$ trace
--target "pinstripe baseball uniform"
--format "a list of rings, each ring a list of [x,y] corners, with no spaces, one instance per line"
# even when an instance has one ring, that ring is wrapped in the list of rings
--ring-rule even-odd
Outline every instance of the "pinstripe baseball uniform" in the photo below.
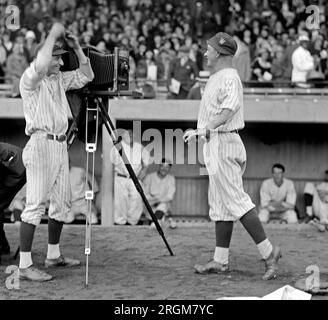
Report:
[[[73,89],[77,89],[81,88],[91,81],[82,71],[78,69],[70,72],[60,72],[55,75],[47,76],[36,71],[34,61],[24,72],[20,81],[20,90],[23,101],[23,107],[26,124],[25,132],[30,138],[23,152],[23,162],[26,168],[27,180],[27,184],[26,207],[22,214],[21,218],[24,222],[36,225],[40,224],[41,216],[44,215],[47,198],[50,197],[49,217],[59,221],[65,221],[70,207],[70,201],[71,197],[70,190],[68,156],[66,141],[62,142],[46,139],[47,134],[62,135],[66,133],[68,126],[68,110],[69,106],[66,98],[65,91]]]
[[[232,68],[225,68],[217,72],[210,77],[206,85],[200,105],[197,128],[201,129],[206,127],[210,121],[224,109],[229,109],[234,112],[233,116],[224,124],[219,127],[216,132],[212,132],[209,140],[204,145],[203,153],[205,162],[209,175],[209,189],[208,198],[210,210],[209,215],[212,221],[234,221],[238,220],[246,213],[255,207],[250,198],[244,191],[242,177],[246,167],[246,151],[243,143],[238,133],[230,132],[244,128],[243,101],[243,90],[241,81],[236,70]]]

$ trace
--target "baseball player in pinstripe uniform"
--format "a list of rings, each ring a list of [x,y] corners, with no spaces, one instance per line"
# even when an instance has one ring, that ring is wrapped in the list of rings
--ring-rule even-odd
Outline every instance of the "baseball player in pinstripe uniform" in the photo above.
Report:
[[[65,94],[67,90],[83,88],[94,76],[89,60],[84,54],[75,36],[65,34],[65,27],[59,23],[55,23],[44,43],[39,50],[36,58],[24,72],[20,82],[20,90],[23,101],[23,106],[26,123],[25,132],[30,138],[23,152],[23,162],[26,168],[27,183],[26,206],[21,216],[20,239],[20,251],[19,274],[21,279],[40,281],[50,280],[52,276],[34,267],[31,256],[31,251],[35,228],[40,222],[45,210],[46,201],[50,196],[50,201],[48,225],[48,249],[45,267],[72,266],[81,264],[78,260],[63,257],[60,252],[59,243],[63,223],[66,219],[70,208],[70,192],[69,169],[67,146],[65,133],[68,127],[68,102]],[[74,49],[79,61],[80,66],[78,70],[67,72],[60,72],[60,67],[63,63],[61,55],[65,53],[57,44],[59,39],[65,36],[69,46]]]
[[[237,49],[237,44],[230,35],[220,32],[209,40],[205,55],[209,67],[214,71],[206,85],[199,109],[197,130],[190,130],[185,133],[184,140],[189,143],[198,136],[206,140],[204,147],[204,157],[209,176],[209,215],[212,221],[215,221],[216,237],[216,245],[213,260],[206,264],[195,266],[196,272],[203,274],[224,272],[228,270],[228,264],[229,248],[234,222],[239,220],[255,242],[264,261],[266,268],[263,279],[267,280],[275,278],[277,274],[277,264],[281,255],[280,248],[271,244],[267,238],[254,206],[248,194],[244,193],[242,178],[246,164],[246,151],[237,130],[244,128],[243,107],[243,90],[241,81],[236,70],[232,66],[232,59]]]

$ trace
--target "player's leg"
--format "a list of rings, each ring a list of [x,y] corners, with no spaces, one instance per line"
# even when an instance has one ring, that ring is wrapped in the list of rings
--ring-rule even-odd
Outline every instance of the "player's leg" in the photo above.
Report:
[[[20,278],[25,279],[39,281],[46,281],[51,279],[51,276],[33,267],[31,252],[35,228],[40,223],[41,218],[45,211],[47,196],[51,183],[50,174],[52,171],[51,163],[49,157],[49,151],[47,147],[47,141],[37,139],[32,137],[23,152],[23,161],[26,168],[26,176],[27,180],[26,193],[26,206],[21,216],[20,235],[20,255],[19,268]]]
[[[221,194],[222,202],[230,214],[241,222],[245,229],[250,235],[257,246],[262,257],[266,263],[266,272],[262,279],[267,280],[276,277],[277,268],[276,263],[281,256],[279,247],[273,247],[266,235],[257,213],[255,206],[252,202],[248,194],[244,191],[242,177],[246,167],[246,151],[239,135],[230,136],[224,135],[218,152],[219,156],[218,165],[218,179],[214,180]],[[229,143],[225,143],[227,139],[229,140]]]
[[[114,185],[114,220],[115,224],[120,225],[125,225],[127,221],[127,215],[129,204],[129,192],[128,185],[129,179],[123,177],[115,176]]]
[[[222,221],[222,219],[227,218],[227,213],[226,215],[225,209],[221,200],[220,195],[214,180],[215,176],[211,174],[209,176],[209,184],[208,197],[210,210],[209,213],[210,219],[215,222],[216,245],[213,257],[213,260],[203,265],[195,265],[196,272],[201,274],[214,273],[224,272],[228,271],[229,253],[229,248],[232,234],[233,226],[233,221]]]
[[[48,228],[48,243],[47,258],[45,262],[45,267],[68,266],[80,265],[80,261],[75,259],[65,258],[62,255],[60,249],[60,238],[64,221],[66,221],[70,211],[71,205],[71,187],[69,177],[69,169],[68,154],[66,144],[61,144],[60,146],[56,146],[58,149],[60,167],[55,182],[51,191],[49,211]]]
[[[143,208],[143,204],[142,199],[133,182],[132,179],[128,179],[128,181],[129,197],[130,201],[127,213],[127,222],[132,225],[136,225],[141,217]]]

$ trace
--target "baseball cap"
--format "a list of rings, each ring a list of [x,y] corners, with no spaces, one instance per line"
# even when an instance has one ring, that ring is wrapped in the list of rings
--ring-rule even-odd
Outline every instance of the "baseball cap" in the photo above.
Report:
[[[208,45],[212,46],[216,51],[224,55],[232,55],[232,56],[236,53],[237,49],[237,44],[235,40],[228,34],[223,32],[219,32],[214,36],[207,41]]]
[[[55,44],[53,48],[52,56],[56,56],[64,54],[68,52],[69,51],[67,51],[63,49],[62,48],[59,44]],[[44,42],[43,42],[39,44],[38,44],[35,49],[34,52],[34,57],[36,57],[38,52],[42,47],[44,44]]]

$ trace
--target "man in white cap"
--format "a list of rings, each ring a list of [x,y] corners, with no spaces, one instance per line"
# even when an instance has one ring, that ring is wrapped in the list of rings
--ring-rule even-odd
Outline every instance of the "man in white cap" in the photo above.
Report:
[[[311,85],[306,84],[308,72],[314,69],[314,60],[310,53],[308,49],[309,47],[309,37],[305,34],[303,34],[298,37],[299,46],[293,53],[291,58],[292,60],[292,76],[291,80],[295,85],[299,87],[307,88]]]

